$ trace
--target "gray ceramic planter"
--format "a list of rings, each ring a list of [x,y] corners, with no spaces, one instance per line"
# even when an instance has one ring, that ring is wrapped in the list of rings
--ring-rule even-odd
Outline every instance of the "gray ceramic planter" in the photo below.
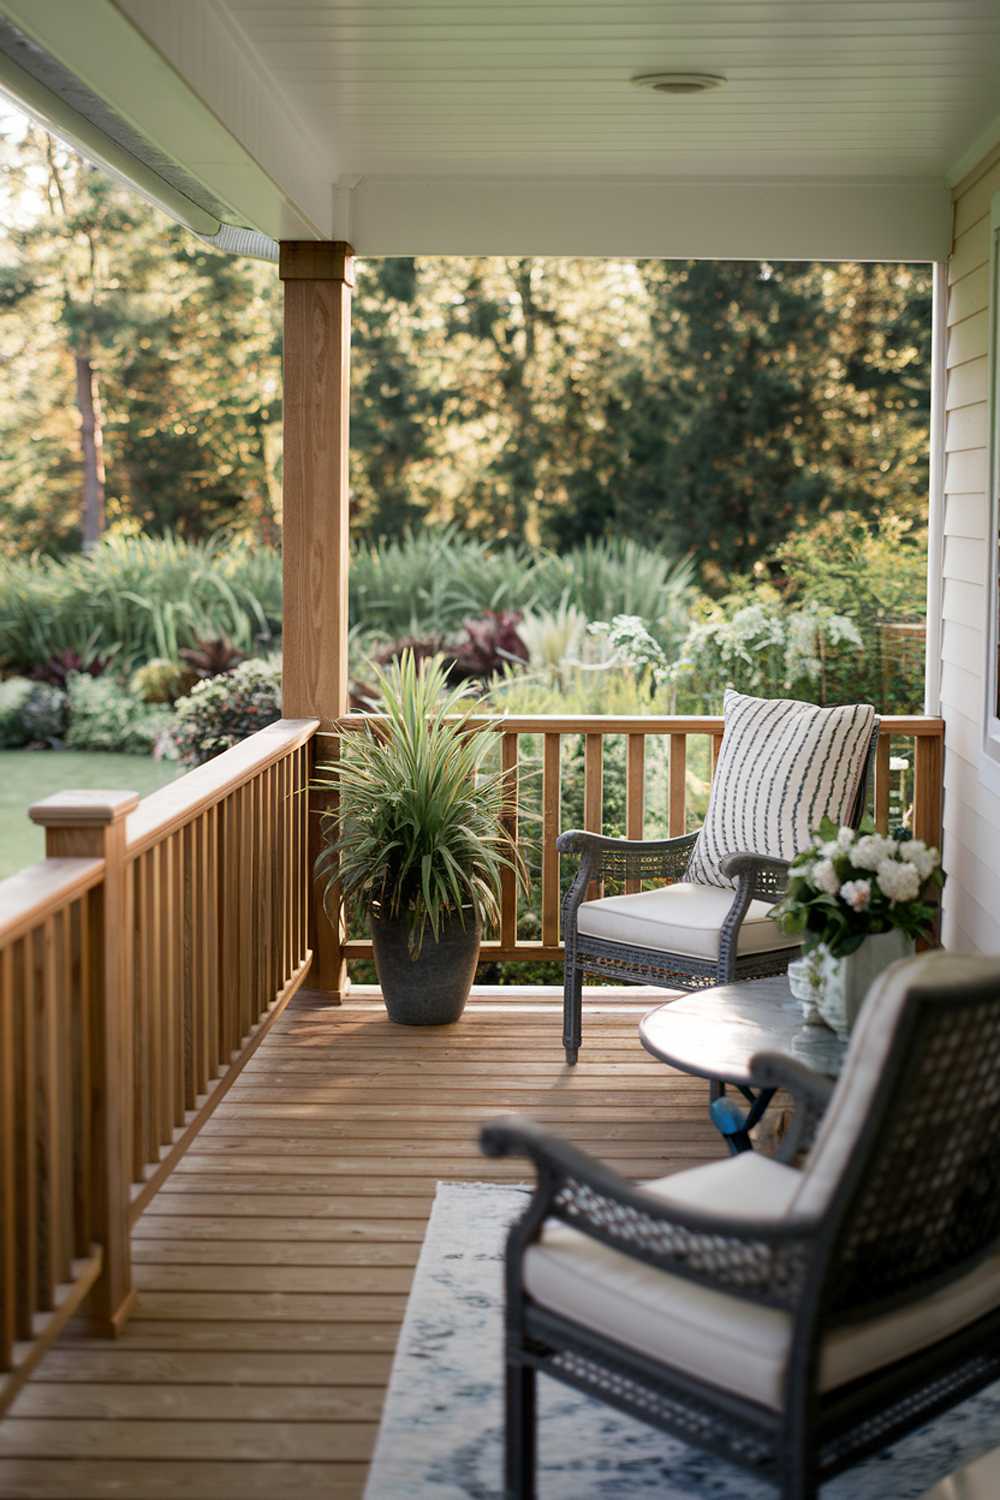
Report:
[[[375,964],[390,1020],[405,1025],[444,1025],[457,1021],[463,1012],[475,975],[481,939],[481,928],[471,915],[467,915],[464,927],[457,917],[443,924],[437,942],[428,928],[419,957],[410,957],[406,922],[400,919],[383,918],[372,912],[371,924]]]

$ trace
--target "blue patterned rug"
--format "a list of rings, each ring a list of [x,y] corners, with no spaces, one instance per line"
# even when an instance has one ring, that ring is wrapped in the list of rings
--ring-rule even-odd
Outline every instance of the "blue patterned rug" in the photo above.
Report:
[[[416,1273],[393,1370],[365,1500],[502,1500],[501,1453],[502,1254],[506,1228],[525,1202],[525,1190],[481,1184],[440,1184]],[[775,1489],[542,1376],[539,1382],[540,1432],[540,1500],[741,1500],[775,1500]],[[936,1481],[1000,1443],[1000,1383],[875,1459],[824,1487],[824,1500],[918,1500]]]

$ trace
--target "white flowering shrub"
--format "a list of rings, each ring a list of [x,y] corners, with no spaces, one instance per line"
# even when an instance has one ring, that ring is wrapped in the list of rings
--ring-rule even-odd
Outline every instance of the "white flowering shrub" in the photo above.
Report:
[[[918,839],[889,837],[878,833],[871,819],[865,818],[858,831],[824,820],[811,845],[792,860],[787,894],[771,913],[784,933],[800,937],[807,951],[821,945],[836,958],[853,953],[867,936],[898,929],[914,940],[931,935],[944,876],[938,851]]]
[[[761,589],[759,598],[730,613],[724,603],[714,607],[708,617],[693,624],[681,650],[708,696],[727,685],[766,696],[804,690],[826,702],[830,692],[829,671],[831,663],[859,658],[864,652],[864,643],[855,621],[814,600],[807,600],[797,607],[791,607],[771,590]]]

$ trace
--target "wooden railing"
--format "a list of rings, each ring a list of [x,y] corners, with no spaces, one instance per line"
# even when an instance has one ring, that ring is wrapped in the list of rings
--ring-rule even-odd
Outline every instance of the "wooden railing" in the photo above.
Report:
[[[513,878],[509,874],[502,885],[500,930],[483,942],[482,960],[537,962],[562,958],[560,923],[561,865],[554,841],[563,827],[573,826],[635,838],[677,836],[699,825],[724,730],[722,717],[514,716],[498,719],[475,719],[470,724],[497,729],[499,760],[518,785],[517,807],[510,821],[541,899],[532,903],[531,921],[537,930],[527,935]],[[914,835],[940,847],[942,834],[943,720],[924,716],[883,717],[870,805],[880,830],[887,829],[891,820],[909,825]],[[608,758],[612,746],[624,768],[625,800],[613,819],[607,806]],[[355,732],[373,716],[350,715],[340,720],[332,734],[317,736],[317,760],[331,757],[338,736]],[[370,959],[371,943],[359,937],[341,942],[340,953],[345,960]],[[574,750],[578,763],[567,766],[567,750]],[[894,769],[893,759],[906,764]]]
[[[65,792],[35,805],[31,816],[46,828],[46,860],[0,883],[0,1409],[66,1321],[83,1305],[96,1326],[112,1332],[123,1325],[132,1303],[129,1228],[304,978],[309,966],[307,797],[310,745],[317,723],[283,720],[140,802],[134,793]]]

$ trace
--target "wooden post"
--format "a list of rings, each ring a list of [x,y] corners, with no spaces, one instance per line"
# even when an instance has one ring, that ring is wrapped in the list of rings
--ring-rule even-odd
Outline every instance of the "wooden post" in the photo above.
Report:
[[[283,568],[284,572],[283,671],[283,712],[286,717],[316,717],[326,730],[348,710],[349,421],[349,354],[353,251],[345,242],[283,241],[280,247],[279,274],[285,285],[284,344]],[[314,883],[309,928],[313,958],[312,981],[339,999],[346,989],[346,965],[342,953],[343,932],[326,918]],[[317,808],[310,806],[308,850],[310,868],[320,845]]]
[[[116,1335],[123,1330],[136,1295],[132,1286],[129,1232],[130,1143],[132,1071],[131,921],[128,917],[125,817],[140,801],[136,792],[64,791],[35,804],[29,809],[32,820],[46,829],[46,857],[102,857],[105,861],[104,881],[94,894],[90,955],[95,974],[92,988],[90,1117],[93,1171],[93,1233],[102,1250],[102,1271],[88,1302],[88,1311],[98,1329]]]

